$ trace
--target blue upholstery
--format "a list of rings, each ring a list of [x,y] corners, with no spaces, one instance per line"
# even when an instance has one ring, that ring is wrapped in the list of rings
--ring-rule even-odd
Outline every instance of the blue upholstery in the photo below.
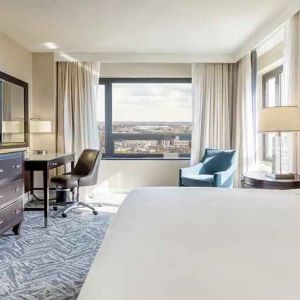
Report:
[[[228,150],[206,149],[203,157],[200,163],[193,167],[185,168],[180,169],[180,175],[179,182],[180,186],[208,187],[233,187],[233,182],[234,176],[236,169],[236,150]]]

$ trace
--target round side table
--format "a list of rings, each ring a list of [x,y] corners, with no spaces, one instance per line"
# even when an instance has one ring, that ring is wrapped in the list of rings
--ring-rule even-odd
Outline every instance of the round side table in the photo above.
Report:
[[[254,171],[252,172],[247,172],[242,176],[241,185],[242,188],[246,188],[267,189],[278,189],[282,190],[295,189],[300,188],[300,176],[296,175],[294,179],[289,179],[285,180],[281,179],[274,179],[265,175],[269,174],[267,172],[259,171]]]

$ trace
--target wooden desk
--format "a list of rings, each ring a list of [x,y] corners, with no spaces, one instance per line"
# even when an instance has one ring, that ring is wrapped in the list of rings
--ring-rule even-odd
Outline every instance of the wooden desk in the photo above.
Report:
[[[49,184],[50,180],[49,171],[52,169],[65,165],[69,163],[71,164],[71,169],[75,168],[74,167],[74,163],[75,155],[74,153],[69,154],[55,153],[49,153],[45,155],[39,154],[31,154],[25,158],[24,165],[24,169],[30,173],[30,185],[29,190],[31,195],[36,188],[34,188],[34,171],[43,171],[43,185],[44,205],[43,209],[39,209],[25,208],[25,210],[44,210],[44,223],[46,228],[48,224],[49,206]]]
[[[295,189],[300,188],[300,177],[296,174],[294,179],[282,180],[284,179],[275,179],[266,176],[267,172],[259,171],[254,171],[252,172],[248,172],[244,174],[242,178],[241,183],[242,188],[246,188],[267,189],[278,189],[282,190]]]

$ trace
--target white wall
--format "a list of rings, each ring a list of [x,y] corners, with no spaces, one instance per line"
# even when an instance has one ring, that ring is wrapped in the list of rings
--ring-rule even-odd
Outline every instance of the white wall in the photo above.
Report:
[[[277,44],[272,48],[270,50],[258,57],[257,63],[258,65],[258,72],[261,73],[265,73],[275,68],[279,65],[282,64],[283,56],[283,42],[281,42]]]
[[[53,53],[33,53],[33,77],[32,100],[31,118],[39,118],[43,120],[51,121],[52,125],[52,133],[35,133],[31,134],[31,149],[37,150],[38,149],[47,150],[50,152],[56,152],[56,66]]]
[[[127,77],[131,78],[138,77],[161,78],[159,77],[182,78],[191,78],[191,64],[177,63],[169,64],[171,63],[109,63],[101,64],[100,77]]]
[[[32,53],[23,48],[23,47],[8,37],[4,33],[0,32],[0,71],[4,72],[15,77],[20,79],[30,84],[31,88],[32,78]]]
[[[24,81],[29,84],[29,111],[31,110],[32,88],[32,53],[28,51],[16,42],[11,39],[6,35],[0,31],[0,71],[1,71]]]
[[[127,192],[134,188],[140,187],[159,186],[178,186],[178,173],[180,168],[188,166],[190,161],[186,160],[102,160],[100,167],[100,176],[99,180],[101,188],[120,193]]]

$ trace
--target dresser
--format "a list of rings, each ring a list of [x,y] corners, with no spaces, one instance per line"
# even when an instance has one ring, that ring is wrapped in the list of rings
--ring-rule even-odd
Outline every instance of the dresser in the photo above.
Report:
[[[11,228],[16,236],[20,231],[20,227],[23,220],[23,202],[24,188],[23,175],[24,153],[23,151],[14,152],[0,153],[0,234],[2,234]]]

